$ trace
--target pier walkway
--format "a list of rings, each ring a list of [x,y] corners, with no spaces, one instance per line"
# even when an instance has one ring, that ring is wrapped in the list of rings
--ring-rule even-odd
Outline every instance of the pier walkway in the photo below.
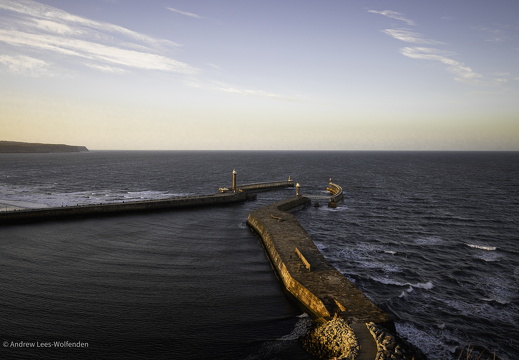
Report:
[[[224,188],[220,188],[220,192],[207,195],[199,195],[147,200],[106,203],[59,207],[5,211],[0,211],[0,225],[5,225],[71,218],[99,216],[121,215],[127,213],[173,210],[182,208],[212,206],[218,206],[251,200],[256,198],[255,192],[271,190],[294,186],[292,180],[265,182],[238,186],[236,182],[236,172],[233,171],[232,185],[231,189]]]
[[[293,181],[289,179],[285,181],[267,182],[260,183],[246,184],[238,186],[238,189],[242,191],[266,191],[283,188],[290,187],[294,187],[294,185]]]
[[[352,327],[358,346],[358,352],[354,359],[363,360],[372,360],[376,358],[377,352],[377,344],[367,328],[366,323],[377,323],[393,328],[393,323],[389,315],[381,310],[336,269],[328,263],[317,248],[309,235],[290,212],[308,205],[311,201],[307,197],[297,196],[292,198],[269,205],[253,211],[249,214],[247,223],[261,238],[267,253],[285,289],[310,316],[319,323],[325,323],[337,317],[344,319]],[[310,341],[319,343],[311,346],[322,350],[330,339],[322,338]],[[326,354],[335,356],[332,350]],[[325,353],[315,354],[322,357]]]
[[[113,203],[91,204],[50,208],[32,209],[0,212],[0,225],[5,225],[70,218],[100,216],[107,216],[131,213],[169,210],[193,207],[216,206],[246,201],[254,198],[244,192],[232,193],[179,197],[174,197],[165,199],[121,202]]]
[[[268,254],[288,291],[297,298],[310,315],[315,318],[330,318],[336,314],[346,318],[353,323],[364,323],[369,322],[382,323],[391,322],[389,315],[379,309],[359,290],[337,270],[326,261],[313,242],[310,236],[301,226],[291,211],[309,205],[309,199],[305,197],[295,197],[252,211],[248,217],[248,225],[259,234],[265,245]]]

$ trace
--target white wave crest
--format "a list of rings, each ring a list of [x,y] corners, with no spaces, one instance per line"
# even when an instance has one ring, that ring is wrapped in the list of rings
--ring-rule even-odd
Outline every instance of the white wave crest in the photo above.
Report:
[[[498,248],[493,246],[489,246],[474,244],[466,243],[466,245],[472,248],[489,251],[494,251]]]
[[[429,290],[433,288],[434,286],[431,280],[425,283],[418,283],[414,284],[407,282],[406,283],[397,281],[393,279],[380,277],[373,277],[372,280],[374,280],[383,284],[390,285],[394,285],[404,287],[408,286],[411,287],[405,291],[410,292],[415,288],[419,288]]]
[[[10,186],[0,186],[0,198],[2,203],[22,208],[32,208],[55,207],[112,203],[127,201],[154,200],[185,196],[190,195],[185,193],[178,193],[176,194],[164,191],[147,190],[141,191],[129,191],[114,189],[96,189],[93,191],[65,192],[55,192],[50,189],[44,187],[40,188],[33,188]]]
[[[308,315],[304,314],[301,316],[299,316],[299,319],[295,325],[295,326],[292,332],[277,339],[277,340],[281,341],[285,341],[296,340],[301,337],[304,336],[312,325],[312,321]]]
[[[432,289],[434,286],[432,282],[430,281],[426,283],[409,284],[413,287],[425,289]]]
[[[402,336],[420,349],[432,359],[451,359],[454,351],[455,347],[450,348],[445,342],[445,338],[438,333],[438,329],[429,328],[422,330],[413,324],[406,322],[397,322],[395,325],[398,334]],[[444,330],[440,330],[440,331],[444,332]]]

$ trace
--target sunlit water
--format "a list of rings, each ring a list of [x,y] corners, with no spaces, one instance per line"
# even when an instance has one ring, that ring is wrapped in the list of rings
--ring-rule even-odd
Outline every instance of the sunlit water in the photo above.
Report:
[[[238,183],[287,179],[288,175],[301,184],[303,193],[322,195],[330,176],[345,189],[346,201],[336,209],[310,207],[296,214],[327,259],[394,318],[400,334],[425,352],[432,359],[456,359],[455,350],[470,345],[482,346],[506,360],[519,357],[519,266],[518,236],[519,232],[519,153],[388,153],[366,152],[93,152],[75,154],[20,154],[0,155],[0,206],[13,207],[64,206],[212,193],[222,186],[230,186],[232,169],[238,170]],[[42,358],[87,359],[91,358],[216,359],[310,359],[296,339],[305,330],[306,318],[284,295],[259,241],[245,225],[248,212],[262,205],[294,195],[294,189],[259,194],[257,201],[230,206],[112,217],[68,220],[0,228],[0,320],[0,340],[10,342],[83,341],[89,348],[0,348],[0,356],[11,359]]]

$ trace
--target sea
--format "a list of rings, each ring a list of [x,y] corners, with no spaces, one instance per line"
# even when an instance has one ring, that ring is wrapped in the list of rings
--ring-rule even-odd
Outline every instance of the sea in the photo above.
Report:
[[[345,200],[336,208],[328,208],[325,201],[294,213],[327,259],[375,303],[393,317],[399,335],[423,351],[430,360],[466,359],[459,352],[468,349],[483,353],[480,359],[519,359],[519,153],[513,152],[197,151],[93,151],[82,153],[42,154],[0,154],[0,208],[7,210],[129,201],[216,193],[219,187],[231,187],[232,170],[236,170],[239,184],[291,179],[300,184],[303,195],[324,196],[330,179],[344,188]],[[174,359],[313,360],[303,349],[298,338],[306,332],[311,321],[284,293],[258,238],[246,225],[247,214],[258,207],[296,195],[293,188],[260,193],[256,200],[232,205],[112,216],[69,219],[0,227],[0,359]]]

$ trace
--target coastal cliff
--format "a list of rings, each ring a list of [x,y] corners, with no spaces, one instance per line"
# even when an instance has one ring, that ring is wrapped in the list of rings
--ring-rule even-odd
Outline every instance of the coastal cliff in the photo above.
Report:
[[[84,146],[76,146],[61,144],[54,144],[32,143],[21,142],[7,141],[0,141],[0,153],[57,153],[80,152],[88,152],[89,150]]]

